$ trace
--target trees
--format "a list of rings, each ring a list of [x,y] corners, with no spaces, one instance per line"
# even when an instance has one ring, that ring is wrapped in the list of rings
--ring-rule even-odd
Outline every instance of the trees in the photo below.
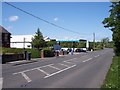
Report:
[[[39,49],[45,46],[45,42],[43,38],[43,36],[38,27],[35,37],[34,35],[34,38],[32,38],[32,46],[35,48]]]
[[[102,23],[103,23],[105,28],[108,28],[114,33],[112,34],[113,38],[114,46],[114,50],[116,55],[120,55],[120,1],[118,2],[112,2],[112,5],[110,6],[111,8],[109,12],[110,12],[110,13],[109,17],[104,19]]]
[[[105,39],[104,37],[101,41],[101,44],[102,48],[107,48],[108,47],[109,39],[107,36]]]
[[[47,46],[50,47],[56,44],[57,43],[56,40],[51,40],[47,42]]]

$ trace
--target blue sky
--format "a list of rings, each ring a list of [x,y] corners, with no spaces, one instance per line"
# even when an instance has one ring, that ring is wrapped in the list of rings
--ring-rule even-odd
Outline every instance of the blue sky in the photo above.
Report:
[[[78,34],[66,31],[39,20],[20,11],[4,3],[2,5],[2,25],[13,35],[30,35],[35,34],[35,33],[37,30],[37,28],[40,28],[44,36],[47,36],[51,38],[62,39],[78,39],[83,38],[88,40],[92,40],[93,38],[93,31],[96,35],[96,40],[100,40],[105,37],[109,37],[111,40],[112,34],[113,33],[109,30],[104,28],[102,23],[101,23],[103,19],[109,16],[110,2],[75,2],[77,3],[69,2],[55,2],[31,2],[9,2],[12,4],[22,9],[39,17],[55,24],[61,26],[65,28],[70,29],[76,32],[78,32]]]

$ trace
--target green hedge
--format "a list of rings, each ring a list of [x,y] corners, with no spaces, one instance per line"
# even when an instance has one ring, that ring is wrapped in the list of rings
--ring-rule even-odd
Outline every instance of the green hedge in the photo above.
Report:
[[[23,49],[13,48],[2,48],[2,52],[3,54],[12,53],[18,54],[19,53],[24,53],[24,50]],[[37,49],[24,49],[27,51],[31,53],[31,58],[40,58],[40,51]]]
[[[12,53],[18,54],[19,53],[24,53],[24,49],[14,48],[2,48],[2,52],[3,54]],[[41,56],[41,51],[37,49],[25,49],[26,51],[31,53],[31,58],[40,58]],[[43,49],[44,53],[44,56],[47,57],[51,57],[55,56],[54,53],[55,52],[51,49],[49,48],[45,48]]]
[[[54,51],[49,48],[45,48],[43,49],[44,53],[44,56],[47,57],[51,57],[55,56],[54,53]]]

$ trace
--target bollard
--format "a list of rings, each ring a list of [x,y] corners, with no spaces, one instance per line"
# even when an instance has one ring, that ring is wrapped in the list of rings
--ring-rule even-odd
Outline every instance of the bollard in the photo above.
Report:
[[[27,59],[27,51],[24,51],[24,57],[26,61]]]
[[[31,53],[29,51],[28,56],[28,60],[31,60]]]
[[[45,51],[41,50],[41,58],[44,58],[44,52]]]

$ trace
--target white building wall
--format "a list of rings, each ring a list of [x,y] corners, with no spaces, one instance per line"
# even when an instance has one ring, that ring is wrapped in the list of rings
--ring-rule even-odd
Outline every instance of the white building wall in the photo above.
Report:
[[[33,35],[12,35],[11,38],[12,36],[10,46],[12,48],[24,48],[24,44],[26,49],[27,48],[32,48],[31,43],[30,43],[32,40]],[[24,41],[24,37],[25,39],[25,44]],[[29,46],[30,46],[31,47],[29,47]]]
[[[12,38],[11,39],[10,47],[13,48],[24,48],[24,37],[25,39],[25,48],[32,48],[32,46],[30,42],[31,42],[33,37],[35,36],[33,35],[11,35]],[[44,37],[45,42],[46,41],[50,41],[50,38],[48,37]],[[29,46],[31,47],[28,47]]]
[[[11,48],[25,48],[23,47],[28,48],[32,48],[31,43],[24,43],[20,42],[22,43],[10,43]],[[24,47],[24,45],[25,45],[25,46]]]

